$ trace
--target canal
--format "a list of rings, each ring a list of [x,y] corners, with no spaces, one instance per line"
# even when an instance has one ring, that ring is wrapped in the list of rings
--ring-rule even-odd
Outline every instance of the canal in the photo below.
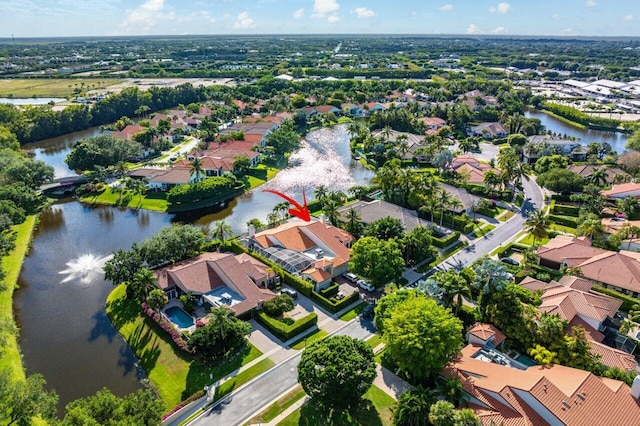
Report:
[[[216,212],[206,211],[178,217],[167,214],[105,206],[88,206],[72,200],[57,203],[42,213],[29,256],[25,260],[19,281],[20,288],[15,297],[16,317],[21,328],[20,342],[24,364],[29,374],[42,373],[50,387],[60,394],[60,407],[75,399],[93,394],[105,386],[119,396],[138,390],[140,373],[136,368],[134,355],[105,316],[104,303],[112,285],[103,279],[101,268],[112,252],[119,249],[129,249],[132,243],[148,238],[172,222],[180,221],[204,226],[223,219],[238,233],[246,232],[246,222],[254,217],[263,221],[281,199],[259,188],[235,199],[225,209]],[[293,166],[282,171],[264,187],[282,191],[300,200],[303,187],[309,200],[313,198],[313,189],[322,183],[332,190],[346,190],[352,186],[369,184],[374,174],[350,158],[349,136],[344,125],[310,132],[301,149],[292,155]],[[63,160],[77,139],[98,134],[97,128],[67,136],[29,145],[38,158],[55,167],[57,177],[71,174]]]

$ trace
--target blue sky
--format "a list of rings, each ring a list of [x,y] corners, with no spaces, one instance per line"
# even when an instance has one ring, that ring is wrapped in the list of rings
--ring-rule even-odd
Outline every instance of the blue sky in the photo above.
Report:
[[[517,0],[505,1],[483,0],[196,0],[0,0],[0,38],[18,37],[196,34],[296,34],[357,33],[454,34],[546,35],[587,36],[640,36],[640,5],[638,0]]]

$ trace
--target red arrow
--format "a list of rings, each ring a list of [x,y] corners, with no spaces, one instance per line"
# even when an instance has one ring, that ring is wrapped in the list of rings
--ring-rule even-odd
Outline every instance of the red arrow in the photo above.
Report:
[[[269,192],[281,197],[287,201],[296,208],[291,208],[287,211],[292,215],[295,216],[305,221],[312,221],[310,216],[304,188],[302,190],[304,206],[302,206],[297,202],[293,199],[289,197],[278,191],[267,189],[263,190],[263,192]]]

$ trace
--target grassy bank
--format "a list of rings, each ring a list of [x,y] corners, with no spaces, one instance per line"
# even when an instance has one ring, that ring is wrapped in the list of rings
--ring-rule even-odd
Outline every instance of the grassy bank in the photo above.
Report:
[[[130,191],[126,190],[119,192],[115,192],[109,187],[98,195],[93,195],[85,197],[81,197],[80,201],[91,204],[99,204],[120,206],[125,207],[163,212],[167,210],[168,204],[166,198],[166,193],[162,192],[150,192],[142,196],[137,195]]]
[[[158,391],[168,410],[173,408],[188,397],[214,381],[229,374],[254,359],[260,356],[261,352],[254,347],[250,345],[243,354],[229,363],[214,367],[204,365],[196,361],[188,354],[181,351],[174,346],[169,335],[161,330],[157,324],[143,315],[138,303],[125,297],[125,286],[121,285],[114,289],[107,299],[106,310],[114,326],[123,336],[133,350],[149,378]]]
[[[14,79],[0,80],[0,97],[28,98],[33,97],[53,97],[64,98],[74,96],[74,89],[78,88],[84,91],[101,89],[116,84],[123,82],[117,79],[99,78],[69,78],[67,79]]]
[[[37,222],[37,216],[33,215],[27,217],[24,223],[13,228],[16,233],[15,249],[7,256],[2,259],[2,265],[4,270],[7,274],[5,281],[6,289],[0,292],[0,315],[13,320],[12,301],[14,289],[16,288],[18,278],[24,258],[27,255],[30,244],[32,234]],[[13,378],[17,380],[25,378],[25,373],[23,367],[17,340],[17,336],[9,336],[7,340],[7,345],[4,349],[4,353],[0,361],[0,369],[8,368],[11,372]]]
[[[564,123],[577,128],[581,129],[585,129],[589,128],[587,126],[577,122],[568,119],[564,117],[545,109],[542,110],[542,112]]]

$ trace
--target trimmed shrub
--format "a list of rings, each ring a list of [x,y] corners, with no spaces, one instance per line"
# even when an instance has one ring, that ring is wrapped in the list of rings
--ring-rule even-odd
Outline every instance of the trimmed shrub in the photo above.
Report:
[[[634,305],[640,304],[640,300],[624,294],[617,291],[599,286],[593,286],[592,290],[618,299],[622,301],[621,309],[627,311],[632,310]]]
[[[333,282],[333,284],[326,288],[320,290],[320,294],[324,297],[326,298],[330,298],[334,296],[338,293],[339,289],[339,285],[337,282]]]
[[[570,196],[571,195],[556,194],[552,194],[550,199],[562,202],[567,202],[571,201]]]
[[[500,211],[496,210],[489,209],[482,207],[476,210],[477,213],[488,217],[493,218],[499,214],[499,212]]]
[[[557,200],[553,200],[551,207],[551,212],[558,215],[577,217],[579,216],[580,208],[575,206],[566,205],[558,204],[553,203]]]
[[[463,231],[464,234],[467,234],[472,233],[475,227],[475,223],[471,222],[469,222],[464,226]]]
[[[161,329],[168,333],[171,337],[173,341],[179,349],[189,353],[191,352],[188,347],[183,335],[173,324],[165,319],[162,315],[151,308],[144,301],[141,306],[146,316],[148,317],[159,325]]]
[[[459,309],[457,313],[457,317],[464,323],[465,328],[471,326],[477,321],[476,316],[476,309],[465,305],[462,305],[460,309]]]
[[[256,168],[250,168],[246,170],[246,175],[254,176],[255,177],[262,180],[267,180],[267,169],[261,168],[260,169]]]
[[[574,218],[566,216],[562,216],[554,215],[553,214],[548,217],[554,222],[559,225],[567,226],[573,228],[577,228],[578,226],[577,220]]]
[[[264,302],[262,307],[265,313],[274,318],[279,317],[285,312],[291,311],[294,307],[294,301],[289,295],[285,294],[280,294],[269,300]]]
[[[311,294],[311,299],[312,299],[325,309],[334,314],[357,300],[359,300],[360,296],[358,292],[355,292],[348,296],[340,300],[337,300],[333,298],[327,298],[318,293],[314,291]]]
[[[268,329],[268,330],[282,341],[286,341],[317,324],[317,313],[312,313],[299,319],[292,324],[288,325],[271,317],[265,312],[258,312],[257,317],[258,321]]]
[[[432,239],[433,245],[434,245],[439,248],[444,248],[448,246],[458,240],[460,236],[460,232],[455,232],[444,238],[439,238],[433,237]]]

